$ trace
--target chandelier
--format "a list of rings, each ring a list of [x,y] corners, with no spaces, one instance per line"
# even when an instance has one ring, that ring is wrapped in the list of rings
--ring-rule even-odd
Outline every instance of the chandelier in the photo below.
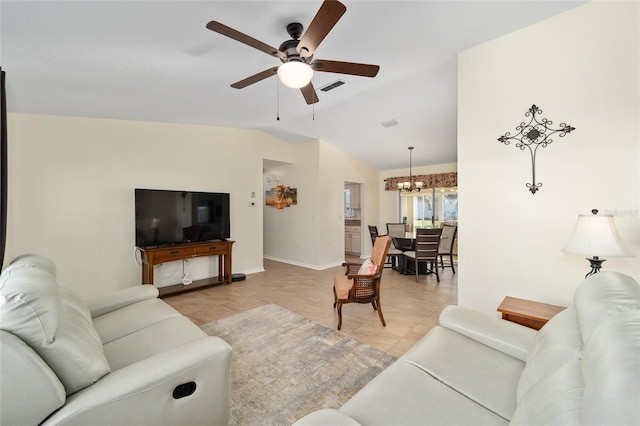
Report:
[[[412,146],[408,147],[410,154],[410,172],[409,181],[398,183],[398,190],[406,192],[411,192],[415,190],[419,192],[422,188],[423,182],[419,181],[414,184],[413,180],[412,171],[412,150],[415,148]]]

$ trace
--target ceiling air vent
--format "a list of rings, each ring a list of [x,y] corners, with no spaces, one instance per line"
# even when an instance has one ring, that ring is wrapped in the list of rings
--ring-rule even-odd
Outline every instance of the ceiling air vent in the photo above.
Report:
[[[319,89],[320,90],[324,92],[327,92],[336,88],[340,86],[345,84],[345,81],[339,80],[333,81],[335,82],[330,83]]]
[[[396,126],[399,124],[397,120],[396,119],[392,119],[392,120],[385,121],[380,123],[383,127],[387,128],[389,127]]]

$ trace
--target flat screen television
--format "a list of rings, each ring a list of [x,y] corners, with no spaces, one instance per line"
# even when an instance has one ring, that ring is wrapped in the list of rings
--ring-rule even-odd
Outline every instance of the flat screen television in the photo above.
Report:
[[[207,241],[220,241],[230,238],[230,198],[228,193],[215,193],[171,190],[135,189],[135,234],[136,246],[141,247],[162,246]]]

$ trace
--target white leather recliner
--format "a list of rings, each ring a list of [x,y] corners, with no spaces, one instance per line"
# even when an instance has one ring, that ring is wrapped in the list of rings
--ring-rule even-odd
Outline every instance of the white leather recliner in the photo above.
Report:
[[[55,264],[49,259],[38,255],[26,255],[15,258],[0,276],[0,425],[168,425],[189,424],[226,425],[229,415],[231,347],[220,338],[208,336],[194,324],[158,298],[158,290],[150,285],[138,286],[86,300],[82,299],[72,291],[57,285]]]

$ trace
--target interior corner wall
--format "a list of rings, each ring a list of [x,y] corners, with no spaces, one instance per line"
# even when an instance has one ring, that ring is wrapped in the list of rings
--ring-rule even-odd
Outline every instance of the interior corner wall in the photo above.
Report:
[[[312,267],[317,264],[318,230],[317,223],[319,219],[318,204],[318,178],[319,174],[318,157],[318,145],[316,141],[292,146],[294,154],[291,164],[272,168],[265,171],[265,180],[267,176],[272,181],[265,184],[265,190],[274,188],[278,185],[290,186],[297,189],[297,204],[289,207],[285,207],[281,209],[263,204],[264,214],[264,256],[267,258],[306,267]]]
[[[319,211],[323,212],[323,231],[320,236],[319,265],[339,265],[345,260],[345,210],[344,187],[345,182],[359,183],[361,195],[361,257],[364,258],[371,255],[371,241],[367,228],[367,224],[378,219],[379,215],[378,171],[372,167],[341,151],[324,141],[320,141],[320,176],[319,183],[320,189],[319,196],[320,202]]]
[[[250,206],[252,192],[259,194],[261,189],[263,157],[289,162],[293,157],[292,146],[261,131],[219,127],[9,113],[9,185],[7,254],[5,264],[18,254],[39,253],[51,257],[57,265],[59,284],[86,296],[141,284],[141,267],[134,256],[134,188],[169,189],[230,193],[231,211],[231,238],[234,242],[232,272],[255,272],[263,269],[262,237],[263,231],[262,208]],[[196,280],[200,274],[217,275],[211,258],[191,259],[187,267]],[[156,281],[180,282],[183,266],[171,261],[156,274]]]
[[[562,305],[571,305],[573,292],[590,268],[584,256],[562,253],[562,249],[572,233],[578,214],[588,214],[592,208],[614,215],[620,235],[636,256],[640,255],[640,211],[639,50],[639,2],[590,2],[555,17],[460,53],[458,60],[458,139],[459,219],[465,237],[459,241],[458,304],[494,314],[503,297],[507,295]],[[542,109],[541,117],[553,121],[553,128],[565,123],[576,128],[564,137],[554,137],[552,144],[537,150],[535,178],[544,184],[536,194],[530,193],[524,185],[532,179],[531,161],[528,152],[496,140],[507,132],[516,133],[516,126],[529,119],[524,114],[534,104]],[[608,258],[602,270],[622,272],[640,280],[640,259],[636,258]]]
[[[344,261],[344,181],[361,183],[364,195],[363,224],[367,217],[378,218],[377,171],[323,141],[317,140],[294,146],[295,157],[292,164],[271,168],[265,171],[265,191],[278,184],[297,188],[298,202],[296,206],[279,209],[269,206],[264,206],[264,254],[267,258],[318,270],[339,265]],[[366,249],[369,234],[362,233],[362,247]],[[280,181],[274,182],[273,176],[278,176]],[[271,182],[266,182],[267,176]]]

